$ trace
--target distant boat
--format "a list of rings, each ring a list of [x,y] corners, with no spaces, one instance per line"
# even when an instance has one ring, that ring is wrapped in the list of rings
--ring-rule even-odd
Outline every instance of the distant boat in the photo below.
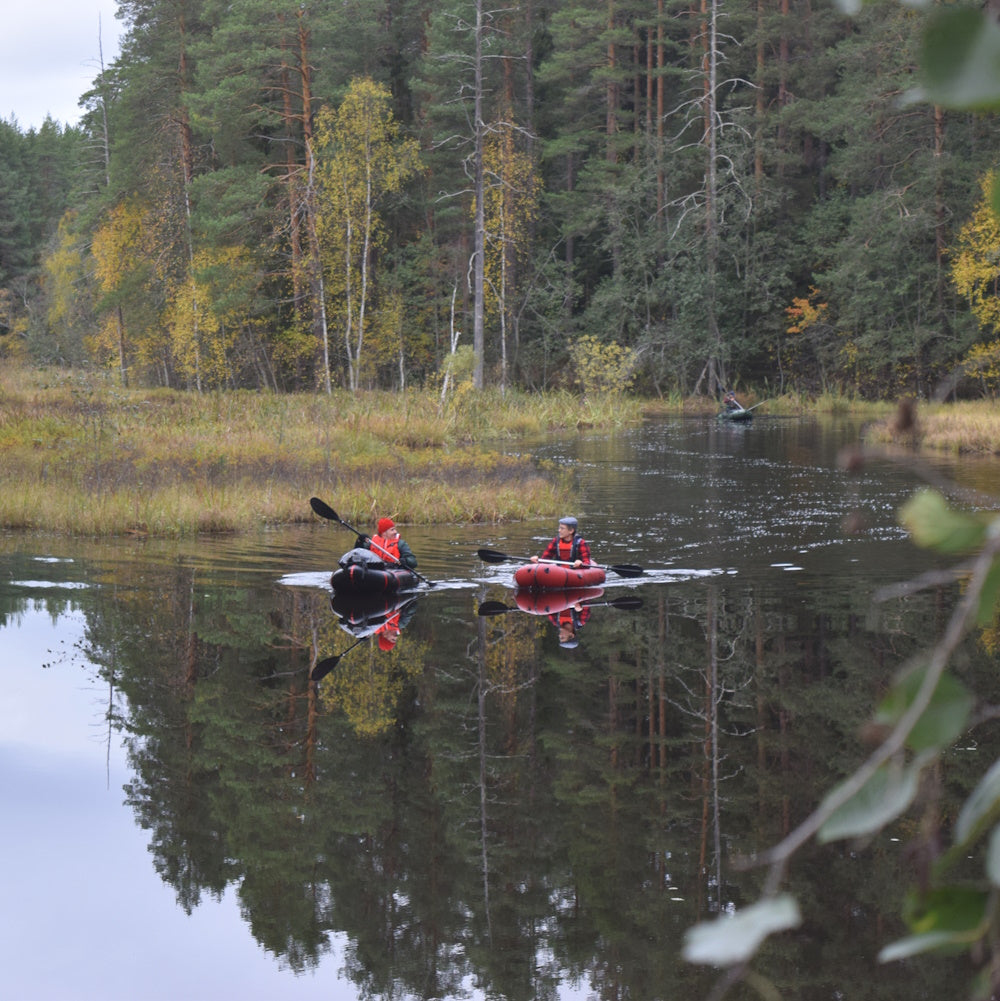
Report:
[[[725,409],[717,415],[719,420],[728,422],[739,423],[748,423],[752,421],[753,417],[752,409],[745,409],[741,407],[737,409]]]
[[[753,418],[753,411],[767,401],[762,401],[749,408],[745,408],[739,403],[734,394],[730,392],[723,398],[724,410],[717,415],[718,420],[734,423],[750,423]]]

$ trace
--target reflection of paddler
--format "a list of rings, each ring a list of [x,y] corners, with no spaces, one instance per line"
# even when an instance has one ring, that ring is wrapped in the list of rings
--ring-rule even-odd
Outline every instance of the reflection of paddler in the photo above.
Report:
[[[341,628],[357,637],[376,636],[381,649],[392,649],[401,631],[411,621],[419,598],[413,595],[396,595],[378,599],[350,600],[336,593],[331,599],[331,608],[338,617]]]
[[[532,614],[546,615],[557,628],[560,646],[571,649],[578,645],[577,632],[589,620],[590,608],[584,603],[593,601],[603,596],[603,588],[593,587],[547,592],[535,592],[520,590],[516,592],[515,599],[519,608]]]
[[[577,631],[588,621],[590,614],[590,607],[577,604],[556,613],[550,614],[548,618],[557,627],[560,646],[569,649],[575,648],[579,643],[576,637]]]
[[[398,610],[395,614],[391,615],[381,627],[376,632],[377,640],[379,648],[384,651],[389,651],[393,649],[399,637],[401,629],[400,622],[400,617],[401,613]]]

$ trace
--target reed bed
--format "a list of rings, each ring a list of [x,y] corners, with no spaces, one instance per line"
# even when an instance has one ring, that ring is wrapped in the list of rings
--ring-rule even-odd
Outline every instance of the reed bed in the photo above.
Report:
[[[315,494],[335,499],[339,514],[355,524],[387,512],[402,523],[502,522],[548,515],[572,503],[572,482],[568,472],[503,453],[497,443],[543,432],[585,426],[613,426],[640,419],[639,405],[619,398],[583,400],[566,393],[542,395],[457,392],[445,402],[431,392],[286,395],[232,392],[201,394],[162,390],[124,390],[96,375],[12,367],[0,373],[0,528],[107,536],[127,534],[173,536],[204,532],[240,532],[264,525],[313,520],[307,498]]]
[[[941,404],[917,405],[912,412],[912,423],[908,420],[905,427],[900,427],[899,410],[890,418],[869,428],[865,438],[870,442],[875,443],[898,442],[902,436],[909,445],[931,452],[955,455],[980,456],[1000,456],[1000,413],[995,402],[990,400],[978,400]]]

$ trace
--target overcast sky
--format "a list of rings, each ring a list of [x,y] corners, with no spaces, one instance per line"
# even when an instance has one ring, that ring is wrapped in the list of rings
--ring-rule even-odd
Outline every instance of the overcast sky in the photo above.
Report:
[[[116,18],[117,0],[15,0],[4,5],[3,23],[0,27],[0,117],[8,122],[13,114],[22,131],[40,127],[47,113],[64,125],[76,125],[82,113],[77,103],[80,96],[91,87],[99,71],[102,45],[105,65],[109,65],[118,54],[121,24]]]

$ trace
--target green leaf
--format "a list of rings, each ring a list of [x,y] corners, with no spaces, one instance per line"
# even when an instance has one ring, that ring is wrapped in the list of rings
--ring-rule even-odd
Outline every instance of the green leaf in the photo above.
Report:
[[[980,8],[938,8],[929,19],[924,31],[920,58],[927,100],[953,109],[982,110],[1000,107],[1000,27],[988,13]]]
[[[986,536],[988,523],[981,518],[950,508],[942,495],[936,491],[924,489],[917,492],[900,510],[900,522],[911,534],[918,545],[945,553],[959,553],[971,551],[982,544]]]
[[[980,780],[961,808],[955,826],[955,839],[958,844],[962,844],[972,837],[983,821],[996,811],[1000,801],[1000,759],[998,759]]]
[[[952,745],[966,729],[973,704],[973,698],[959,681],[949,674],[943,674],[939,680],[927,708],[917,721],[907,738],[906,745],[916,752],[941,749]],[[875,717],[876,722],[894,727],[912,704],[924,679],[926,666],[909,672],[897,682],[878,708]]]
[[[686,961],[723,967],[746,961],[752,957],[766,937],[773,933],[797,927],[802,921],[797,903],[789,894],[783,894],[776,897],[758,902],[730,916],[724,916],[713,922],[702,923],[688,930],[685,937],[683,956]]]
[[[946,886],[937,888],[921,895],[919,899],[919,910],[909,915],[907,922],[912,931],[917,934],[945,933],[953,936],[955,942],[967,943],[979,939],[985,927],[989,896],[987,892],[965,886]]]
[[[894,764],[882,765],[863,787],[845,803],[838,807],[817,833],[817,839],[820,843],[875,833],[897,817],[909,807],[916,796],[920,767],[916,763],[904,768]],[[837,794],[836,787],[826,799]]]
[[[878,955],[878,961],[884,963],[901,960],[915,955],[948,947],[954,943],[955,938],[951,933],[938,932],[905,937],[883,948]]]
[[[994,560],[986,576],[980,592],[977,613],[977,624],[982,627],[989,625],[994,619],[996,615],[998,596],[1000,596],[1000,560]]]
[[[986,861],[986,872],[989,879],[993,886],[1000,887],[1000,827],[995,827],[991,833],[988,845]]]

